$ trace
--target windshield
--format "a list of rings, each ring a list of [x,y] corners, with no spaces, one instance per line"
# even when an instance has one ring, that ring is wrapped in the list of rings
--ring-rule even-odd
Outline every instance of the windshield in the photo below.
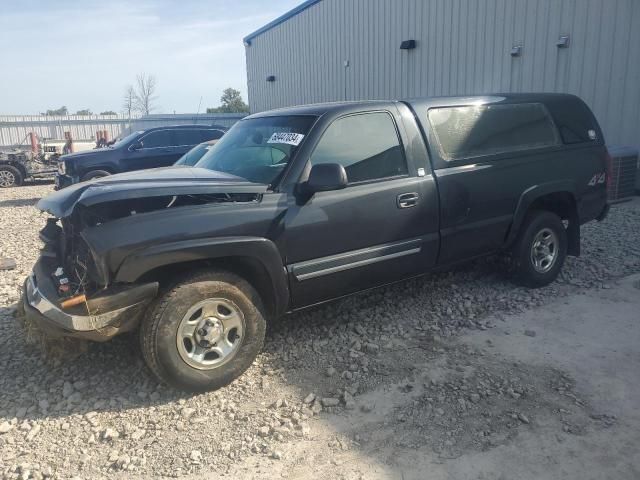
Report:
[[[135,131],[137,132],[133,132],[128,135],[124,137],[122,137],[117,140],[111,146],[114,148],[118,148],[122,146],[126,145],[131,141],[144,132],[145,131]]]
[[[174,165],[179,166],[177,165],[193,166],[201,159],[203,155],[209,151],[214,145],[217,141],[212,141],[197,145],[181,157]]]
[[[271,185],[276,181],[294,155],[317,117],[311,116],[276,116],[243,120],[235,124],[200,160],[196,166],[226,173],[241,177],[251,182]]]

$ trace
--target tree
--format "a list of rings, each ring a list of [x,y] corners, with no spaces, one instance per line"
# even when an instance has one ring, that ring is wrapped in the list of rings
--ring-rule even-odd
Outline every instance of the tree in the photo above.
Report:
[[[114,111],[110,110],[106,111],[104,111],[99,114],[101,115],[116,115],[118,114]]]
[[[46,111],[43,115],[50,116],[60,116],[60,115],[64,116],[68,115],[68,110],[66,106],[63,106],[57,109],[50,109]]]
[[[74,114],[76,115],[85,116],[92,115],[92,112],[88,109],[81,109],[83,110],[79,110]]]
[[[248,105],[242,99],[240,91],[232,88],[228,88],[224,90],[220,100],[221,106],[214,108],[207,108],[207,113],[248,113],[249,109]]]
[[[126,113],[129,119],[131,116],[132,112],[135,108],[136,95],[134,87],[132,85],[128,85],[125,90],[123,107],[124,113]]]
[[[142,73],[137,76],[135,92],[135,109],[143,115],[149,115],[155,107],[154,103],[157,98],[155,95],[157,84],[155,77],[153,75],[149,75]]]

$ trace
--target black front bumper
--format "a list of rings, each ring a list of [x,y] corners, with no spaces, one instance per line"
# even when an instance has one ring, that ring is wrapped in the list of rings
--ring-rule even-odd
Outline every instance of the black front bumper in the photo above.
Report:
[[[76,183],[77,183],[77,179],[74,178],[68,175],[64,175],[57,172],[54,182],[55,182],[54,189],[59,190],[67,187]]]
[[[47,268],[41,259],[37,262],[31,275],[25,280],[22,301],[27,320],[50,336],[55,337],[67,336],[96,341],[106,341],[118,334],[135,328],[144,309],[157,293],[159,284],[153,283],[132,285],[122,288],[103,291],[91,298],[83,305],[64,310],[60,306],[60,302]]]

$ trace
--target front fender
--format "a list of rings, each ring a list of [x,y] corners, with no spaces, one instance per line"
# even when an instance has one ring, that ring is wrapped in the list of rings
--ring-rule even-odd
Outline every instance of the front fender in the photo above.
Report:
[[[514,215],[512,225],[506,240],[506,245],[509,246],[514,242],[527,213],[532,204],[538,199],[547,195],[555,193],[568,193],[576,197],[576,187],[575,182],[568,180],[560,180],[533,186],[523,192],[518,201]]]
[[[282,258],[275,244],[269,239],[257,237],[224,237],[220,238],[210,238],[179,241],[146,247],[135,251],[128,255],[122,262],[115,277],[115,281],[129,283],[135,282],[143,275],[157,268],[182,263],[202,260],[202,261],[235,257],[249,258],[258,262],[263,266],[269,277],[273,290],[275,310],[277,315],[284,313],[287,309],[289,298],[288,286]]]

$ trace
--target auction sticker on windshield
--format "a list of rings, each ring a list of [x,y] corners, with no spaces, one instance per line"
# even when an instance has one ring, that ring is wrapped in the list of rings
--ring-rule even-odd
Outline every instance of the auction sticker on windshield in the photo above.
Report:
[[[305,135],[298,133],[285,133],[277,132],[273,133],[267,143],[271,144],[272,143],[287,144],[295,146],[299,145],[303,139]]]

